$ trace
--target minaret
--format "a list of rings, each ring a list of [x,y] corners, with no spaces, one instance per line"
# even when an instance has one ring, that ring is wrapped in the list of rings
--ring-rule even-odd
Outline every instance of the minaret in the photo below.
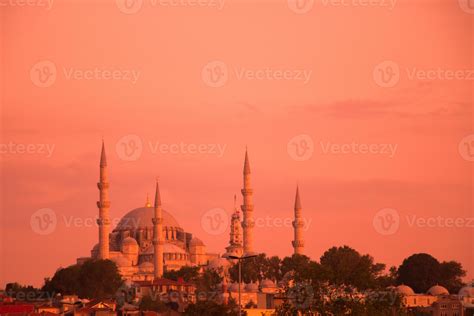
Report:
[[[97,223],[99,227],[99,248],[98,259],[109,259],[109,228],[110,224],[109,213],[110,206],[109,195],[108,191],[109,187],[107,169],[107,165],[104,142],[102,142],[102,149],[100,163],[100,180],[98,184],[98,188],[100,192],[100,199],[97,203],[99,210],[99,218],[97,219]]]
[[[153,232],[154,259],[154,278],[161,278],[163,275],[163,247],[164,243],[163,234],[163,230],[162,223],[163,225],[162,209],[161,198],[159,188],[158,179],[156,183],[156,188],[154,210],[154,218],[152,219],[154,231]]]
[[[240,256],[243,254],[242,239],[242,228],[240,220],[241,220],[240,215],[239,209],[237,208],[236,195],[234,197],[234,212],[231,217],[230,236],[229,245],[226,249],[226,255],[236,255]]]
[[[244,253],[253,252],[253,228],[255,224],[253,218],[253,207],[252,198],[253,190],[251,189],[250,176],[251,173],[247,150],[246,149],[244,166],[243,173],[244,186],[241,191],[243,196],[243,204],[241,207],[243,214],[243,219],[242,223],[243,231],[243,239]]]
[[[294,209],[294,216],[295,218],[293,222],[294,232],[294,239],[292,243],[294,250],[294,254],[303,255],[304,245],[303,234],[303,230],[304,222],[302,218],[302,210],[300,198],[299,193],[299,188],[297,185],[296,193]]]

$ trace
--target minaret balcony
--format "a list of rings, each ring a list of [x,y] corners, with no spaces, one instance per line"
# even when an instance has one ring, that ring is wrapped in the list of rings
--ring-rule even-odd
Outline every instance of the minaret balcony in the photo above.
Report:
[[[110,225],[110,220],[107,218],[98,218],[97,220],[97,224],[100,226],[105,225]]]
[[[245,188],[243,189],[241,189],[241,193],[244,195],[254,194],[253,193],[253,189]]]
[[[108,189],[110,185],[109,184],[108,182],[101,182],[97,183],[97,185],[99,190]]]
[[[97,203],[97,207],[101,209],[104,208],[110,208],[111,203],[109,202],[111,201],[98,201]]]
[[[152,218],[152,221],[154,225],[158,225],[163,224],[163,218]]]
[[[304,247],[304,241],[302,240],[296,240],[292,241],[293,248],[294,247]]]
[[[304,222],[300,219],[293,221],[292,224],[294,228],[303,228],[304,226]]]

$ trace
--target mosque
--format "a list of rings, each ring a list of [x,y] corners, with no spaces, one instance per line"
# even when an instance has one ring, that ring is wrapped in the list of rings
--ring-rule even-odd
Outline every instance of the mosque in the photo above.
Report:
[[[243,172],[243,187],[242,191],[243,203],[240,208],[243,214],[242,220],[234,198],[234,211],[231,217],[230,230],[230,239],[225,253],[222,257],[216,253],[209,253],[203,241],[184,230],[170,212],[163,210],[158,180],[156,186],[154,205],[147,199],[145,206],[131,210],[122,218],[114,229],[110,233],[110,211],[108,172],[105,146],[103,142],[100,160],[100,176],[98,184],[99,194],[99,200],[97,204],[99,215],[97,222],[99,230],[98,243],[91,249],[91,257],[78,258],[76,262],[81,263],[91,258],[96,259],[109,259],[115,262],[122,277],[129,281],[151,281],[162,277],[164,271],[177,270],[184,266],[202,266],[212,268],[224,267],[231,263],[226,259],[229,255],[238,256],[253,252],[253,230],[254,226],[251,181],[251,175],[249,159],[246,150]],[[292,243],[295,254],[303,254],[304,245],[302,232],[303,224],[299,191],[297,187],[295,202],[294,239]]]

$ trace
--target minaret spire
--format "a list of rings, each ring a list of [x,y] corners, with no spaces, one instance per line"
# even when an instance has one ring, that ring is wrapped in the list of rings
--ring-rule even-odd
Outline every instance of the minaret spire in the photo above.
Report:
[[[158,179],[157,178],[156,183],[155,199],[154,206],[154,218],[152,219],[154,231],[153,232],[154,259],[154,278],[161,278],[163,275],[163,247],[164,243],[163,234],[163,223],[162,210],[161,197],[159,187]]]
[[[303,230],[304,222],[302,216],[302,210],[300,197],[299,190],[299,186],[297,186],[296,191],[294,209],[294,219],[293,223],[294,231],[294,240],[292,241],[292,245],[294,249],[294,254],[302,255],[304,248]]]
[[[243,235],[244,253],[253,252],[253,228],[255,225],[253,217],[253,205],[252,200],[253,190],[251,189],[250,174],[251,176],[250,165],[248,155],[248,151],[246,148],[243,174],[243,178],[244,186],[241,192],[243,196],[243,204],[241,207],[243,214],[243,219],[242,223],[243,231]]]
[[[97,203],[99,210],[99,217],[97,221],[99,228],[99,248],[98,259],[109,259],[109,228],[110,224],[109,213],[110,205],[108,189],[109,189],[106,155],[104,141],[102,141],[102,146],[100,162],[100,179],[97,185],[100,192],[100,199]]]

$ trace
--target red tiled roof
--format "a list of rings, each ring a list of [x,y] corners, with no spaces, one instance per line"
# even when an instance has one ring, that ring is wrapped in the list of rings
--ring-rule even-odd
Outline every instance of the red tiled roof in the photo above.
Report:
[[[34,310],[34,305],[30,304],[0,304],[0,314],[22,313],[32,313]]]

